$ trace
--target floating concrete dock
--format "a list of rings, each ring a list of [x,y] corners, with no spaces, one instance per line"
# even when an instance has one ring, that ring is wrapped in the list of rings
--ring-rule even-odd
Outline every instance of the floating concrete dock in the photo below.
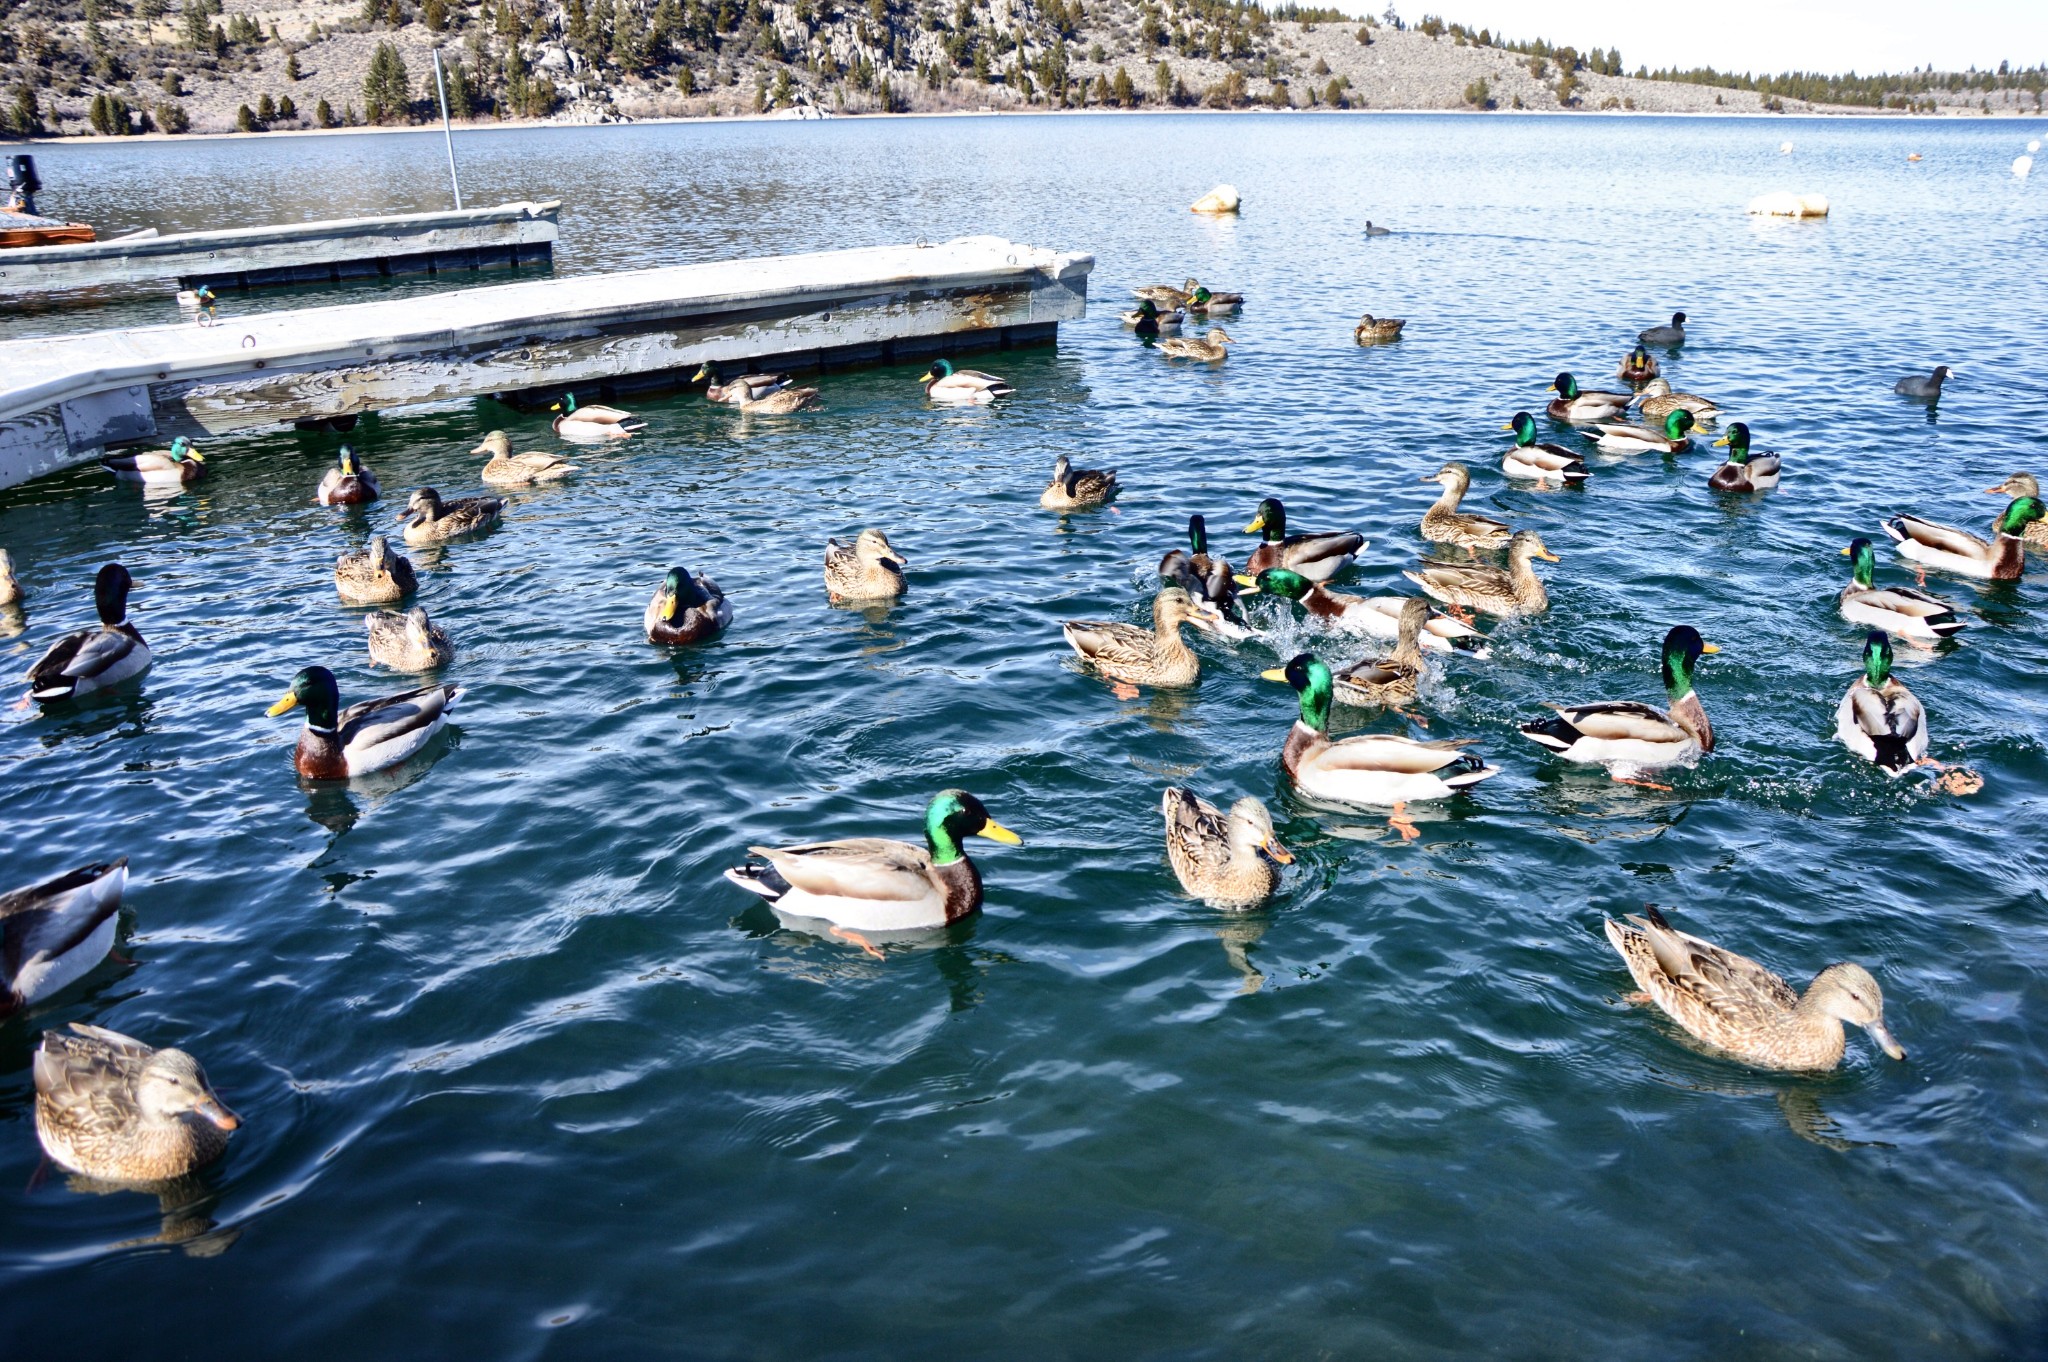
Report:
[[[674,385],[705,361],[805,370],[1051,341],[1059,322],[1083,317],[1093,256],[1031,247],[992,237],[972,237],[935,245],[891,246],[541,280],[331,307],[223,317],[212,327],[182,324],[0,342],[0,489],[99,456],[107,446],[211,437],[479,396],[574,389],[590,394]]]
[[[183,289],[205,284],[218,292],[270,285],[311,285],[368,277],[550,264],[558,233],[559,201],[512,203],[490,208],[323,221],[165,235],[138,235],[80,244],[29,247],[0,251],[0,294],[53,291],[123,283],[176,280]]]

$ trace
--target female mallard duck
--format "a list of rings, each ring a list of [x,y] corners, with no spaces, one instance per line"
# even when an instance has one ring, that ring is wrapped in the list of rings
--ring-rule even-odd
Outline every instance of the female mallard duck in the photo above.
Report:
[[[815,387],[785,387],[770,392],[761,397],[738,403],[739,410],[745,415],[787,415],[822,407],[821,391]]]
[[[627,439],[646,427],[646,422],[637,420],[631,413],[610,406],[598,405],[579,407],[573,392],[567,392],[561,401],[549,409],[560,412],[552,421],[552,428],[559,437],[571,443],[588,444]]]
[[[203,455],[182,436],[174,438],[168,449],[111,455],[102,458],[101,465],[118,479],[153,486],[173,486],[198,481],[207,471]]]
[[[1653,345],[1669,347],[1683,344],[1685,337],[1684,325],[1687,315],[1682,311],[1674,312],[1668,325],[1651,327],[1638,334],[1639,344],[1644,346]]]
[[[697,643],[714,637],[730,625],[733,615],[731,606],[718,585],[705,574],[693,576],[685,568],[677,567],[669,570],[644,612],[643,623],[648,641],[673,646]]]
[[[1659,377],[1660,367],[1658,363],[1640,343],[1622,362],[1616,376],[1631,383],[1645,383]]]
[[[1634,400],[1634,394],[1581,390],[1570,372],[1560,372],[1548,391],[1558,394],[1547,404],[1546,411],[1553,418],[1579,424],[1586,424],[1609,420],[1621,415]]]
[[[706,398],[715,403],[738,405],[759,400],[790,385],[793,379],[787,374],[750,374],[721,382],[718,366],[707,361],[692,377],[691,383],[706,382]]]
[[[408,559],[390,551],[386,537],[380,535],[373,538],[367,550],[352,554],[345,554],[337,560],[334,579],[338,595],[345,604],[356,606],[395,603],[417,590],[417,575]]]
[[[1595,424],[1598,431],[1597,447],[1604,452],[1620,454],[1647,452],[1677,453],[1690,448],[1691,442],[1688,433],[1695,423],[1690,411],[1679,409],[1668,412],[1657,428],[1633,424]]]
[[[1041,495],[1040,503],[1045,509],[1064,510],[1085,509],[1104,505],[1115,497],[1120,490],[1115,470],[1079,469],[1072,467],[1068,456],[1062,454],[1056,458],[1052,479]]]
[[[557,455],[541,452],[512,453],[509,437],[503,430],[494,430],[470,453],[491,455],[480,475],[481,480],[488,484],[506,486],[522,486],[562,479],[575,474],[580,468]]]
[[[1950,603],[1914,588],[1875,588],[1874,583],[1875,558],[1871,540],[1859,537],[1841,552],[1852,559],[1852,581],[1838,595],[1838,609],[1844,620],[1879,628],[1917,647],[1926,648],[1965,629],[1965,624]]]
[[[1177,307],[1169,312],[1162,312],[1151,299],[1144,299],[1137,309],[1124,311],[1119,314],[1124,325],[1136,331],[1140,338],[1155,338],[1162,332],[1180,332],[1187,314],[1184,309]]]
[[[942,358],[935,361],[917,380],[924,388],[927,399],[935,403],[969,405],[992,403],[996,398],[1012,395],[1016,389],[1004,379],[984,372],[968,369],[957,369],[950,360]]]
[[[1378,318],[1366,312],[1356,324],[1353,332],[1354,342],[1359,345],[1372,345],[1398,340],[1406,324],[1406,319]]]
[[[1496,549],[1505,546],[1513,536],[1512,528],[1502,522],[1474,514],[1459,512],[1458,507],[1470,484],[1470,471],[1462,462],[1450,461],[1434,474],[1424,476],[1420,481],[1440,483],[1444,490],[1420,520],[1420,533],[1429,542],[1454,544],[1473,550],[1480,548]]]
[[[1587,480],[1589,472],[1582,456],[1559,445],[1537,442],[1537,426],[1530,412],[1516,412],[1510,422],[1502,428],[1515,432],[1515,444],[1503,457],[1501,467],[1507,477],[1547,483],[1572,483]]]
[[[1204,338],[1171,338],[1159,342],[1159,351],[1169,358],[1185,359],[1217,364],[1227,359],[1227,345],[1234,342],[1221,327],[1211,327]]]
[[[1245,527],[1245,533],[1261,533],[1263,539],[1247,561],[1246,572],[1253,576],[1270,567],[1285,567],[1314,582],[1328,581],[1353,562],[1356,555],[1369,545],[1367,540],[1356,532],[1287,535],[1286,507],[1277,497],[1260,501],[1253,520]]]
[[[2030,474],[2022,472],[2013,474],[2000,484],[1987,490],[1985,494],[2040,499],[2039,482]],[[2030,547],[2048,549],[2048,519],[2029,522],[2021,538]],[[0,601],[5,601],[4,588],[0,588]],[[1993,521],[1993,529],[1995,534],[1997,521]]]
[[[824,563],[824,576],[830,598],[834,600],[867,601],[891,599],[904,593],[906,585],[903,570],[908,560],[892,546],[882,530],[870,527],[862,530],[852,543],[828,537]]]
[[[375,474],[356,455],[351,446],[343,444],[338,451],[336,466],[325,473],[316,491],[316,503],[323,505],[345,505],[366,503],[381,498],[381,489]]]
[[[365,617],[369,656],[372,661],[397,671],[421,672],[439,669],[453,660],[455,650],[446,632],[432,622],[424,608],[416,607],[406,613],[376,612]]]
[[[1646,906],[1645,916],[1605,921],[1607,937],[1644,993],[1630,1001],[1652,1002],[1689,1033],[1740,1062],[1764,1069],[1811,1071],[1836,1068],[1845,1050],[1844,1022],[1861,1025],[1890,1058],[1903,1061],[1905,1053],[1883,1022],[1883,997],[1876,981],[1862,966],[1847,962],[1828,966],[1800,996],[1780,977],[1757,962],[1672,928],[1654,906]]]
[[[503,499],[488,497],[465,498],[444,502],[433,487],[417,489],[409,499],[405,524],[404,538],[408,544],[436,543],[492,529],[500,522],[504,505]]]
[[[2025,559],[2023,535],[2027,526],[2041,520],[2048,510],[2036,497],[2022,496],[2014,499],[1995,523],[1996,538],[1990,544],[1964,531],[1905,515],[1894,516],[1883,524],[1886,533],[1897,543],[1899,555],[1917,563],[1981,579],[2018,580],[2024,573]]]
[[[1199,678],[1200,660],[1181,638],[1180,627],[1188,622],[1214,622],[1218,612],[1198,604],[1180,587],[1164,587],[1154,597],[1152,630],[1122,622],[1070,621],[1061,626],[1066,641],[1085,662],[1122,685],[1117,688],[1119,695],[1136,695],[1134,687],[1181,688],[1194,686]]]
[[[111,1183],[154,1183],[182,1177],[220,1157],[240,1119],[221,1102],[196,1059],[179,1049],[155,1050],[137,1040],[106,1029],[73,1022],[69,1032],[45,1031],[33,1061],[36,1130],[43,1148],[53,1162],[70,1171]]]
[[[1499,772],[1468,751],[1471,739],[1425,742],[1394,735],[1362,734],[1332,742],[1327,733],[1334,681],[1327,665],[1305,652],[1292,658],[1285,668],[1262,672],[1264,679],[1284,681],[1298,692],[1299,716],[1289,731],[1280,761],[1298,793],[1308,799],[1351,806],[1393,807],[1396,816],[1392,823],[1407,836],[1414,830],[1402,827],[1401,808],[1408,800],[1442,800]]]
[[[1389,596],[1366,598],[1335,592],[1286,569],[1265,569],[1255,578],[1244,576],[1236,579],[1245,594],[1268,594],[1296,602],[1312,616],[1333,627],[1377,638],[1398,639],[1402,619],[1412,598]],[[1443,652],[1458,651],[1483,659],[1490,656],[1482,635],[1471,626],[1439,614],[1428,614],[1425,603],[1426,620],[1419,642],[1423,649]]]
[[[1728,447],[1728,460],[1710,476],[1709,486],[1717,490],[1735,492],[1751,492],[1768,490],[1778,485],[1781,473],[1781,459],[1774,453],[1752,453],[1750,445],[1750,430],[1745,423],[1735,422],[1714,445]]]
[[[1547,591],[1530,564],[1534,558],[1558,562],[1535,530],[1518,531],[1508,544],[1509,567],[1505,571],[1490,566],[1433,564],[1403,573],[1431,597],[1446,604],[1500,616],[1542,613],[1549,608]]]
[[[299,671],[287,692],[265,712],[273,718],[303,704],[307,715],[295,751],[295,767],[302,776],[318,780],[336,780],[366,775],[393,767],[418,753],[443,726],[463,691],[456,686],[430,686],[362,702],[340,711],[336,678],[325,667],[313,666]]]
[[[96,576],[94,596],[101,626],[73,632],[57,640],[27,673],[30,700],[45,704],[84,698],[140,677],[154,662],[149,646],[127,617],[127,599],[133,583],[129,573],[119,562],[104,565]]]
[[[1863,650],[1864,670],[1844,694],[1837,711],[1837,738],[1852,752],[1896,777],[1918,765],[1927,754],[1929,739],[1923,706],[1909,688],[1891,674],[1893,655],[1889,637],[1880,629],[1868,633]]]
[[[1602,702],[1573,706],[1553,706],[1558,717],[1523,724],[1520,732],[1569,761],[1605,765],[1614,779],[1635,784],[1624,772],[1645,771],[1694,760],[1715,748],[1712,726],[1694,688],[1693,675],[1700,656],[1719,651],[1690,626],[1681,625],[1669,630],[1661,646],[1660,673],[1671,703],[1668,711],[1637,702]]]
[[[1360,708],[1398,708],[1414,701],[1429,668],[1418,643],[1430,614],[1428,603],[1419,597],[1406,600],[1399,622],[1396,648],[1388,657],[1363,659],[1333,673],[1334,695],[1337,702]]]
[[[925,814],[925,848],[880,838],[855,838],[779,848],[749,846],[751,860],[724,873],[734,884],[769,901],[780,913],[832,922],[836,933],[866,946],[859,933],[940,928],[978,911],[983,901],[982,879],[961,843],[973,835],[1013,846],[1022,843],[1018,835],[996,822],[978,799],[963,790],[943,790],[930,801]]]
[[[1659,377],[1647,383],[1638,395],[1638,407],[1645,420],[1660,422],[1672,411],[1682,409],[1691,412],[1697,421],[1706,421],[1720,416],[1720,408],[1711,400],[1694,394],[1673,392],[1669,383]]]
[[[1212,291],[1196,283],[1185,305],[1187,311],[1210,316],[1220,315],[1237,311],[1245,300],[1241,293]]]
[[[1267,807],[1257,797],[1245,796],[1234,803],[1227,815],[1186,787],[1169,787],[1161,798],[1169,863],[1185,891],[1215,907],[1240,910],[1256,907],[1272,895],[1279,882],[1278,865],[1292,864],[1293,856],[1278,840]]]
[[[114,943],[128,863],[125,857],[110,862],[86,866],[0,896],[0,1017],[42,1001],[84,976],[106,958]]]
[[[1133,289],[1133,296],[1144,301],[1149,301],[1161,308],[1184,308],[1192,294],[1192,279],[1188,288],[1179,288],[1163,284],[1138,287]]]

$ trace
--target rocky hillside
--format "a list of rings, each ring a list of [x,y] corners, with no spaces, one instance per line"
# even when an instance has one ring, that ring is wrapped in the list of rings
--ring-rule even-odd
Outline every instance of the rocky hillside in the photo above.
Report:
[[[1761,82],[1706,72],[1626,73],[1621,53],[1506,40],[1431,17],[1407,26],[1394,12],[1364,22],[1336,11],[1200,0],[357,0],[0,0],[0,129],[18,136],[247,131],[427,120],[435,110],[431,52],[441,49],[457,118],[594,122],[664,116],[1095,107],[1336,107],[1384,109],[1739,111],[1880,107],[1942,113],[2035,112],[2041,107],[2042,71],[1866,78],[1783,77]]]

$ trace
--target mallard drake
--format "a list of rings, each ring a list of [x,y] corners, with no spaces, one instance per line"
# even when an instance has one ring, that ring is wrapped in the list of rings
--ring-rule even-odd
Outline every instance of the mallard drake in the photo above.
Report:
[[[1190,617],[1189,623],[1224,638],[1238,641],[1253,637],[1253,632],[1244,622],[1237,606],[1238,584],[1228,560],[1208,552],[1204,516],[1192,515],[1188,521],[1191,550],[1171,549],[1160,561],[1158,574],[1163,584],[1181,587],[1194,601],[1212,606],[1216,619],[1205,616]]]
[[[21,599],[22,593],[19,583],[15,575],[11,555],[4,549],[0,549],[0,606],[11,606]]]
[[[1462,462],[1450,461],[1436,473],[1422,477],[1419,481],[1439,483],[1444,490],[1420,520],[1420,534],[1430,542],[1455,544],[1470,549],[1503,547],[1513,536],[1511,527],[1502,522],[1474,514],[1459,512],[1458,507],[1470,484],[1470,471]]]
[[[1204,286],[1195,284],[1185,305],[1188,312],[1214,316],[1237,311],[1245,300],[1241,293],[1213,291]]]
[[[1682,345],[1686,338],[1684,326],[1687,318],[1683,311],[1674,312],[1668,325],[1654,326],[1639,333],[1637,339],[1641,345],[1673,346]]]
[[[1255,907],[1271,896],[1280,881],[1277,866],[1293,863],[1293,856],[1277,838],[1268,810],[1259,798],[1247,796],[1235,801],[1227,815],[1186,787],[1169,787],[1161,797],[1168,861],[1185,892],[1216,907],[1241,910]]]
[[[0,1018],[46,999],[82,977],[106,958],[114,943],[128,864],[126,858],[85,866],[41,882],[0,895]]]
[[[903,570],[908,560],[893,547],[882,530],[870,527],[862,530],[851,543],[834,538],[828,539],[824,558],[824,575],[830,599],[855,601],[891,599],[904,593],[906,585]]]
[[[1212,608],[1197,604],[1184,589],[1165,586],[1154,597],[1152,630],[1122,622],[1070,621],[1062,625],[1064,638],[1085,663],[1126,687],[1182,688],[1195,686],[1199,678],[1200,660],[1181,638],[1180,628],[1183,623],[1208,620],[1218,614]]]
[[[1940,399],[1944,382],[1949,378],[1956,376],[1956,372],[1947,365],[1935,367],[1930,376],[1909,375],[1898,380],[1894,385],[1894,392],[1900,395],[1931,402]]]
[[[1378,638],[1398,640],[1401,620],[1412,598],[1389,596],[1366,598],[1335,592],[1286,569],[1265,569],[1255,578],[1240,575],[1236,580],[1244,594],[1268,594],[1300,604],[1310,615],[1337,629]],[[1482,659],[1490,656],[1482,635],[1471,626],[1440,614],[1428,614],[1419,642],[1423,649],[1443,652],[1458,651]]]
[[[307,716],[295,750],[295,767],[302,776],[318,780],[336,780],[366,775],[398,765],[420,751],[443,726],[463,691],[456,686],[430,686],[358,703],[340,711],[336,679],[326,667],[312,666],[299,671],[287,692],[265,712],[273,718],[303,704]]]
[[[560,403],[555,404],[549,409],[561,413],[552,420],[552,428],[559,437],[571,443],[590,444],[630,438],[647,424],[635,418],[631,413],[605,405],[578,406],[573,392],[567,392]]]
[[[1682,409],[1691,412],[1697,421],[1708,421],[1720,416],[1720,409],[1713,401],[1695,394],[1674,392],[1667,381],[1659,378],[1649,381],[1637,395],[1638,408],[1646,420],[1660,422],[1672,411]]]
[[[842,935],[860,942],[859,933],[939,928],[979,910],[984,895],[978,870],[961,844],[973,835],[1013,846],[1022,843],[1018,835],[995,821],[975,795],[949,788],[932,798],[925,813],[925,848],[879,838],[846,839],[779,848],[749,846],[750,861],[723,872],[734,884],[769,901],[780,913],[832,922]]]
[[[1915,767],[1927,754],[1929,739],[1923,706],[1906,685],[1891,674],[1893,654],[1889,637],[1880,629],[1868,633],[1863,650],[1863,672],[1844,694],[1837,711],[1837,738],[1853,753],[1873,763],[1895,777]]]
[[[1362,659],[1333,673],[1334,697],[1339,703],[1366,708],[1396,708],[1413,702],[1429,669],[1418,643],[1431,612],[1427,602],[1418,597],[1407,599],[1399,621],[1396,648],[1388,657]]]
[[[1904,1060],[1905,1052],[1884,1025],[1882,991],[1867,970],[1853,963],[1835,963],[1816,976],[1802,997],[1782,979],[1755,961],[1672,928],[1655,907],[1646,905],[1645,916],[1605,921],[1606,935],[1645,994],[1638,1001],[1652,1002],[1690,1034],[1745,1064],[1765,1069],[1810,1071],[1836,1068],[1845,1050],[1844,1021],[1865,1027],[1873,1040],[1894,1060]]]
[[[1282,765],[1298,793],[1309,799],[1351,806],[1398,807],[1412,800],[1442,799],[1498,773],[1498,768],[1486,766],[1478,755],[1465,751],[1473,739],[1423,742],[1395,735],[1363,734],[1333,742],[1327,734],[1334,682],[1329,668],[1311,653],[1296,654],[1284,668],[1262,672],[1264,679],[1284,681],[1297,691],[1300,715],[1290,729],[1281,756]]]
[[[416,607],[405,613],[375,612],[365,617],[369,657],[372,661],[397,671],[421,672],[439,669],[453,660],[455,649],[446,632],[432,622],[424,608]]]
[[[411,494],[404,523],[404,537],[408,544],[436,543],[492,529],[500,522],[504,505],[503,499],[491,497],[465,498],[444,502],[433,487],[417,489]]]
[[[42,1147],[53,1162],[70,1171],[111,1183],[153,1183],[180,1177],[216,1160],[241,1120],[220,1101],[197,1060],[178,1048],[155,1050],[138,1040],[106,1029],[73,1022],[69,1032],[45,1031],[33,1061],[36,1130]]]
[[[1553,418],[1579,424],[1587,424],[1619,417],[1634,400],[1634,394],[1581,390],[1570,372],[1560,372],[1548,390],[1557,394],[1546,406],[1546,413]]]
[[[77,631],[58,639],[28,671],[29,699],[44,704],[80,699],[138,678],[148,671],[153,661],[151,650],[134,625],[127,618],[127,598],[134,582],[126,569],[119,563],[105,564],[96,575],[94,595],[100,626]]]
[[[1113,499],[1120,491],[1115,470],[1076,469],[1072,465],[1067,455],[1061,454],[1056,458],[1052,479],[1041,495],[1040,504],[1046,509],[1063,510],[1085,509],[1103,505]]]
[[[1726,446],[1729,450],[1727,461],[1709,477],[1709,486],[1720,491],[1749,492],[1768,490],[1777,486],[1780,480],[1781,460],[1774,452],[1752,453],[1750,446],[1751,433],[1745,423],[1735,422],[1722,437],[1714,442],[1715,447]]]
[[[1537,442],[1537,427],[1532,415],[1524,411],[1516,413],[1504,429],[1515,432],[1515,444],[1503,457],[1501,466],[1504,474],[1511,478],[1561,484],[1585,481],[1590,475],[1582,456],[1557,444]]]
[[[1281,499],[1268,497],[1259,503],[1254,518],[1245,528],[1244,533],[1261,533],[1262,539],[1247,561],[1246,572],[1254,576],[1269,567],[1285,567],[1314,582],[1328,581],[1353,562],[1356,555],[1369,545],[1367,539],[1355,532],[1286,535],[1287,513]]]
[[[1161,353],[1170,358],[1194,360],[1200,362],[1219,363],[1227,359],[1227,345],[1234,342],[1221,327],[1211,327],[1204,338],[1174,338],[1162,340],[1158,347]]]
[[[1138,287],[1132,290],[1134,297],[1144,301],[1149,301],[1162,308],[1184,308],[1192,293],[1192,287],[1182,288],[1162,284]]]
[[[1536,530],[1518,531],[1508,544],[1509,567],[1505,571],[1491,566],[1433,564],[1403,573],[1430,597],[1445,603],[1499,616],[1541,613],[1549,608],[1547,591],[1530,564],[1535,557],[1554,563],[1560,559],[1549,551]]]
[[[334,578],[338,595],[345,604],[356,606],[395,603],[417,590],[417,575],[408,559],[391,551],[386,538],[380,535],[373,538],[365,551],[341,556],[337,561]]]
[[[721,382],[718,367],[707,361],[692,376],[691,383],[706,382],[706,398],[715,403],[738,405],[760,399],[791,384],[793,378],[786,374],[749,374]]]
[[[204,457],[184,436],[175,437],[168,449],[109,455],[101,459],[101,466],[120,480],[155,486],[177,485],[194,482],[204,477],[207,470]]]
[[[1918,647],[1928,647],[1963,630],[1966,622],[1958,616],[1951,604],[1920,590],[1905,587],[1879,588],[1874,587],[1875,552],[1870,540],[1858,537],[1841,552],[1852,559],[1852,581],[1839,592],[1838,609],[1844,620],[1882,629]]]
[[[715,581],[702,573],[693,577],[684,567],[670,568],[643,614],[644,629],[649,642],[671,646],[692,644],[713,638],[729,626],[733,616],[731,605]]]
[[[1124,326],[1134,329],[1141,338],[1157,337],[1161,332],[1180,332],[1187,314],[1183,308],[1177,307],[1169,312],[1162,312],[1151,299],[1144,299],[1137,309],[1124,311],[1119,314]]]
[[[927,399],[935,403],[972,405],[992,403],[996,398],[1012,395],[1016,389],[1004,379],[984,372],[968,369],[957,369],[950,360],[942,358],[935,361],[917,380],[924,388]]]
[[[1689,448],[1691,443],[1688,433],[1695,424],[1692,414],[1683,409],[1668,412],[1657,428],[1632,424],[1595,424],[1598,431],[1597,447],[1604,452],[1621,454],[1649,452],[1677,453]]]
[[[1690,626],[1680,625],[1669,630],[1661,647],[1660,672],[1671,705],[1668,711],[1637,702],[1602,702],[1573,706],[1553,705],[1558,717],[1523,724],[1522,734],[1570,761],[1604,765],[1616,779],[1627,779],[1622,772],[1645,771],[1691,761],[1715,748],[1712,726],[1694,688],[1693,675],[1700,656],[1719,651]]]
[[[2025,559],[2023,535],[2027,526],[2040,520],[2048,510],[2035,496],[2016,497],[1994,524],[1995,538],[1990,544],[1965,531],[1941,525],[1908,515],[1896,515],[1883,523],[1884,531],[1897,543],[1899,556],[1932,567],[1980,579],[2017,580],[2024,574]]]
[[[323,505],[345,505],[366,503],[381,498],[381,489],[375,474],[356,455],[351,446],[343,444],[338,451],[336,466],[325,473],[316,491],[316,503]]]
[[[1630,383],[1645,383],[1658,377],[1661,371],[1659,364],[1640,343],[1623,359],[1616,376]]]
[[[772,391],[761,397],[738,404],[740,412],[749,415],[787,415],[822,407],[821,391],[814,387],[786,387]]]
[[[1366,312],[1354,326],[1353,337],[1357,345],[1372,345],[1398,340],[1406,324],[1406,319],[1377,318]]]
[[[1987,495],[1998,495],[2016,498],[2023,497],[2039,499],[2040,491],[2037,480],[2030,474],[2019,472],[2011,475],[2001,484],[1985,490]],[[2021,537],[2030,547],[2048,549],[2048,519],[2028,522]],[[0,602],[5,602],[4,584],[0,584]],[[1992,526],[1995,534],[1998,521],[1994,519]]]
[[[506,486],[523,486],[566,478],[580,471],[578,466],[552,453],[540,452],[512,453],[509,436],[502,429],[488,432],[481,444],[472,450],[471,454],[487,454],[491,456],[480,474],[481,480],[488,484]]]

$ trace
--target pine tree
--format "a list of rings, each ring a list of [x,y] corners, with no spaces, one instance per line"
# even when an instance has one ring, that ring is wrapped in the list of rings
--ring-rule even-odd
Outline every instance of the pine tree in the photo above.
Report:
[[[316,126],[324,129],[336,126],[336,120],[330,104],[325,98],[321,98],[316,105],[314,119]]]
[[[387,41],[379,43],[372,56],[363,86],[366,119],[379,124],[392,120],[409,121],[411,95],[410,78],[402,57],[395,45]]]
[[[284,68],[284,74],[286,79],[291,82],[298,82],[301,78],[301,72],[296,53],[296,51],[288,54]]]
[[[255,112],[257,121],[268,124],[277,117],[276,105],[271,95],[267,91],[260,96]]]
[[[295,103],[289,95],[284,95],[279,98],[276,105],[275,116],[283,120],[290,120],[296,122],[298,112]]]

